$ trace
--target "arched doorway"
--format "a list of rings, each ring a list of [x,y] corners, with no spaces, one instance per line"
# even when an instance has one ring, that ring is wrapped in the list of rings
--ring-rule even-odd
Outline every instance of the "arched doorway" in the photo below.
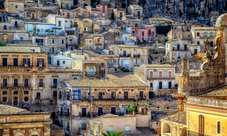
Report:
[[[16,97],[14,97],[13,101],[13,105],[18,105],[18,98]]]
[[[33,12],[31,15],[32,20],[33,19],[35,19],[35,14]]]
[[[155,98],[155,93],[152,91],[150,91],[149,94],[149,99]]]
[[[56,115],[55,112],[52,112],[51,114],[51,118],[54,123]]]
[[[163,133],[170,133],[170,127],[166,122],[163,127]]]
[[[186,136],[187,135],[186,131],[187,133],[186,128],[183,128],[181,132],[181,136]]]

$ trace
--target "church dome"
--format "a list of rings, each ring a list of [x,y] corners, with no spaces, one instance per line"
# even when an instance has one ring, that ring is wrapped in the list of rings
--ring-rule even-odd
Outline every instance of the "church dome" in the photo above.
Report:
[[[220,15],[217,20],[216,23],[216,27],[225,26],[226,25],[227,27],[227,13]]]

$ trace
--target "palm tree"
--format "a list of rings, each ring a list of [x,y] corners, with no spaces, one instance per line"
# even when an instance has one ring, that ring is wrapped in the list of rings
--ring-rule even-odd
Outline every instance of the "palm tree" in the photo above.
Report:
[[[106,135],[105,133],[102,133],[103,136],[126,136],[122,133],[124,132],[119,131],[121,132],[113,132],[107,131]]]

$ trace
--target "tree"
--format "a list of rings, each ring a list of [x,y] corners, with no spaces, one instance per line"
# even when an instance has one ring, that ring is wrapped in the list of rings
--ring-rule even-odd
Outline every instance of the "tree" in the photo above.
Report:
[[[0,41],[0,46],[5,46],[6,44],[6,42],[4,41]]]
[[[105,133],[102,133],[103,136],[126,136],[122,133],[124,132],[119,131],[121,132],[113,132],[107,131],[106,135]]]

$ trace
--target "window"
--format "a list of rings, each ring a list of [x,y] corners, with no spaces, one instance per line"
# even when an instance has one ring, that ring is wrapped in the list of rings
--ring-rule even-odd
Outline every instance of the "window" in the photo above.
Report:
[[[197,41],[197,45],[200,45],[200,43],[201,42]]]
[[[172,77],[171,72],[170,70],[168,73],[168,77],[171,78]]]
[[[62,61],[63,64],[65,64],[65,61]]]
[[[18,5],[15,5],[15,8],[18,8]]]
[[[52,85],[53,87],[57,87],[58,81],[58,79],[57,78],[53,78],[52,81]]]
[[[96,134],[98,134],[99,136],[100,130],[100,126],[96,126]]]
[[[123,17],[122,12],[120,12],[120,16],[118,17],[122,17],[122,15]]]
[[[95,68],[89,68],[89,75],[94,75],[95,74],[94,69]]]
[[[24,79],[24,86],[27,87],[29,86],[29,80],[28,79]]]
[[[7,95],[7,91],[3,91],[2,94],[3,95]]]
[[[130,134],[130,126],[125,126],[125,134]]]
[[[177,39],[177,35],[174,35],[174,39]]]
[[[13,94],[18,94],[18,91],[14,91]]]
[[[61,61],[57,60],[57,66],[60,66],[60,62]]]
[[[208,33],[204,32],[203,37],[206,38],[207,38],[207,34]]]
[[[18,85],[18,79],[14,79],[14,87],[17,87]]]
[[[84,31],[86,31],[86,28],[84,28]]]
[[[142,31],[142,36],[144,36],[144,31]]]
[[[194,49],[194,54],[197,54],[197,49]]]
[[[8,29],[7,28],[7,25],[4,25],[4,30]]]
[[[62,44],[64,44],[64,40],[62,40]]]
[[[6,87],[7,87],[7,79],[3,79],[3,86]]]
[[[58,21],[58,25],[60,28],[61,24],[61,21]]]
[[[39,85],[37,86],[42,87],[44,86],[43,79],[39,79]]]
[[[109,126],[108,129],[109,132],[113,132],[113,127],[111,126]]]
[[[204,136],[204,116],[203,115],[199,115],[199,134],[200,136]]]
[[[100,38],[99,39],[98,37],[97,42],[100,43]]]
[[[220,134],[221,132],[221,124],[218,120],[217,125],[217,133]]]
[[[67,130],[70,131],[70,126],[68,121],[67,124]]]
[[[200,36],[200,34],[201,33],[197,32],[197,36]]]
[[[162,78],[162,71],[159,71],[159,78]]]
[[[159,89],[162,89],[162,82],[159,82]]]
[[[23,37],[20,37],[20,40],[23,40]]]
[[[213,41],[210,42],[210,47],[213,47]]]
[[[75,89],[73,92],[73,100],[80,100],[81,98],[81,90],[79,89]]]
[[[24,91],[24,94],[29,94],[29,91]]]
[[[23,63],[25,67],[29,67],[30,65],[30,58],[23,58]]]
[[[153,78],[153,71],[150,71],[150,78]]]
[[[77,80],[79,78],[77,76],[73,76],[73,80]]]
[[[42,67],[44,64],[44,58],[37,58],[37,66]]]
[[[93,135],[94,133],[94,129],[93,125],[90,125],[90,134]]]
[[[177,50],[180,50],[180,46],[181,45],[177,44]]]
[[[187,50],[187,45],[184,45],[184,50]]]
[[[213,38],[213,34],[214,33],[210,32],[210,38]]]
[[[52,44],[56,43],[55,42],[53,38],[52,40]]]
[[[3,66],[7,66],[7,58],[2,58],[2,64]]]
[[[6,101],[7,103],[7,98],[5,96],[3,99],[4,104]]]
[[[27,102],[28,101],[28,97],[24,97],[24,101]]]
[[[90,40],[90,43],[92,43],[92,40]]]

